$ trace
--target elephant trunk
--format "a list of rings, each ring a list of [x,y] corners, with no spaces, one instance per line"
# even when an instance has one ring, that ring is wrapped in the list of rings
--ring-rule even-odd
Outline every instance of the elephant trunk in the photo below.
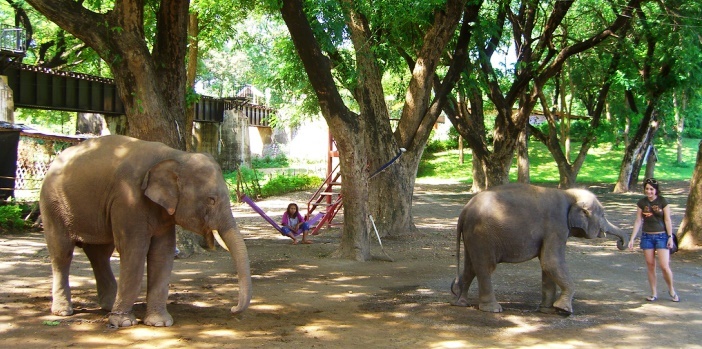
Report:
[[[243,237],[235,224],[233,227],[218,231],[219,235],[223,241],[217,241],[221,243],[224,242],[226,249],[230,252],[238,275],[239,285],[239,291],[238,304],[230,309],[233,314],[241,313],[248,308],[252,295],[252,287],[249,260],[247,250]]]
[[[608,234],[614,235],[618,238],[617,243],[617,248],[620,250],[625,250],[629,239],[629,235],[608,221],[606,221],[606,225],[605,232]]]

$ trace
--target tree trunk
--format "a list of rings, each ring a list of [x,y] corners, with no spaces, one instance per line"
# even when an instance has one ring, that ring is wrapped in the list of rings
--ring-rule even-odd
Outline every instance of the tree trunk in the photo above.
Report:
[[[698,247],[702,244],[702,141],[699,144],[695,168],[691,181],[690,193],[688,197],[684,218],[678,230],[679,242],[680,249],[690,249]]]
[[[411,203],[414,181],[420,156],[445,100],[445,96],[455,82],[449,82],[439,89],[434,100],[430,99],[437,65],[463,13],[464,0],[448,0],[444,9],[435,11],[433,24],[427,28],[424,45],[419,49],[416,67],[412,62],[410,69],[412,74],[399,124],[393,134],[382,84],[382,70],[374,52],[375,37],[366,18],[350,0],[342,1],[348,33],[355,53],[355,70],[348,78],[354,81],[346,86],[351,92],[360,110],[357,114],[349,109],[342,98],[331,70],[332,61],[340,58],[323,51],[310,25],[302,0],[284,0],[280,10],[293,42],[317,97],[321,111],[338,146],[341,172],[343,180],[342,192],[344,203],[344,227],[340,246],[333,256],[361,260],[370,260],[370,234],[374,234],[369,219],[369,214],[374,216],[377,228],[385,234],[393,234],[411,230]],[[396,155],[401,146],[408,150],[398,162],[371,179],[371,175]],[[347,72],[336,70],[340,75]]]
[[[656,131],[658,127],[658,123],[655,119],[655,106],[659,96],[654,93],[647,101],[647,106],[640,123],[634,136],[630,141],[625,150],[624,156],[620,167],[618,179],[613,191],[615,193],[621,193],[628,192],[632,186],[636,184],[646,148],[651,143]],[[626,90],[625,95],[628,105],[633,113],[639,113],[632,90]]]
[[[186,81],[187,88],[186,92],[188,96],[195,96],[195,84],[197,69],[199,45],[199,41],[198,37],[199,33],[198,16],[198,12],[194,12],[189,15],[188,30],[188,51],[187,58]],[[187,100],[185,115],[185,136],[186,140],[185,145],[187,151],[193,151],[193,128],[195,108],[195,100]]]
[[[677,91],[673,93],[673,100],[677,135],[676,133],[677,155],[676,164],[682,164],[683,160],[683,136],[682,136],[684,128],[684,113],[686,106],[686,97],[684,92],[682,98],[682,104],[681,106],[678,97],[679,93]]]
[[[80,134],[103,135],[107,129],[107,125],[104,117],[102,114],[90,113],[82,113],[78,112],[77,115],[76,130],[76,134]]]
[[[109,66],[113,74],[118,93],[124,105],[128,123],[128,135],[145,140],[158,141],[178,149],[184,149],[185,68],[184,63],[187,33],[188,0],[161,1],[156,12],[156,34],[151,53],[144,36],[144,8],[143,1],[135,0],[127,0],[116,2],[113,9],[104,13],[97,13],[84,8],[81,2],[70,0],[30,0],[29,3],[50,20],[94,49]]]
[[[343,228],[339,248],[333,253],[332,257],[365,261],[371,259],[370,248],[370,222],[368,216],[370,212],[368,204],[369,198],[369,175],[365,161],[367,150],[364,142],[357,133],[349,132],[334,132],[339,128],[331,127],[332,133],[337,143],[339,154],[341,175],[343,179],[342,192],[344,207],[344,213]]]
[[[657,160],[658,162],[657,152],[655,146],[651,143],[648,148],[646,159],[646,163],[645,178],[654,178],[655,176],[655,167]]]
[[[473,181],[472,186],[470,190],[471,193],[477,193],[487,189],[486,184],[486,178],[483,165],[481,161],[474,154],[472,158],[472,175]]]
[[[524,128],[519,134],[517,145],[518,159],[518,182],[523,183],[530,183],[529,158],[528,146],[529,130],[528,128]]]

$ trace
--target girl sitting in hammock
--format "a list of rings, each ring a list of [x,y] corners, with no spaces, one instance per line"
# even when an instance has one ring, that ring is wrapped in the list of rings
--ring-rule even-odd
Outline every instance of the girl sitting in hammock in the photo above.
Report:
[[[301,244],[311,244],[312,242],[306,239],[310,228],[307,222],[305,222],[302,216],[299,212],[297,204],[293,203],[289,203],[287,209],[282,218],[282,234],[289,237],[293,240],[292,244],[294,245],[298,243],[296,237],[302,234]]]

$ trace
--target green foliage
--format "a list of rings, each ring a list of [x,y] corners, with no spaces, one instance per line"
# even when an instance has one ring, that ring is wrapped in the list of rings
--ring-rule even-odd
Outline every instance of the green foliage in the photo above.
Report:
[[[77,119],[74,112],[42,110],[38,109],[20,108],[15,111],[14,117],[15,116],[16,123],[32,125],[37,125],[52,132],[64,134],[75,134],[76,126]]]
[[[241,194],[245,194],[250,197],[255,198],[279,195],[291,192],[316,188],[322,184],[323,180],[319,177],[307,174],[300,174],[293,171],[285,170],[269,174],[265,174],[261,171],[249,168],[246,166],[241,166],[238,172],[224,173],[225,180],[230,190],[230,195],[234,201],[238,201],[237,194],[237,190]]]
[[[424,154],[430,153],[431,154],[452,149],[458,149],[458,143],[459,135],[455,128],[456,127],[451,126],[448,131],[448,139],[437,139],[433,130],[426,145],[424,150]]]
[[[590,125],[590,120],[575,120],[571,122],[570,131],[570,136],[572,140],[580,141],[586,137],[591,128]],[[615,141],[615,135],[613,132],[614,127],[609,121],[603,120],[598,127],[594,132],[596,137],[597,142],[611,142]],[[548,130],[544,131],[548,133]]]
[[[322,179],[318,177],[305,174],[289,174],[285,172],[281,174],[276,174],[265,183],[261,189],[261,195],[265,197],[270,196],[278,195],[290,192],[315,188],[320,186],[322,183]]]
[[[25,228],[27,223],[22,219],[22,215],[26,208],[24,205],[13,203],[5,204],[0,206],[0,232],[21,230]]]
[[[683,136],[689,138],[702,138],[702,120],[698,117],[696,118],[685,118],[685,124],[683,130]],[[702,115],[702,113],[699,114]]]
[[[428,177],[459,180],[466,183],[472,182],[472,156],[469,150],[466,150],[464,162],[460,165],[457,150],[450,150],[434,153],[424,153],[419,165],[417,178]],[[613,145],[608,142],[602,142],[590,149],[586,160],[578,176],[577,182],[582,183],[592,182],[607,183],[615,183],[618,178],[622,157],[622,151],[612,151]],[[665,181],[689,180],[692,176],[698,147],[699,139],[692,139],[684,138],[683,143],[683,164],[677,164],[677,148],[672,144],[657,142],[659,160],[656,165],[655,176]],[[555,161],[546,147],[538,142],[531,142],[529,150],[531,181],[535,183],[558,183],[559,175]],[[516,181],[517,173],[516,160],[510,171],[510,181]],[[573,141],[573,149],[579,149],[580,143]]]
[[[283,168],[289,166],[289,160],[285,154],[279,154],[274,157],[269,156],[261,157],[256,157],[252,158],[252,166],[255,168]]]

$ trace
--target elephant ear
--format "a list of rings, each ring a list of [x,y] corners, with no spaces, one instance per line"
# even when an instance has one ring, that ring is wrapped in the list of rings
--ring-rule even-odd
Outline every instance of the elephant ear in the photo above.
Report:
[[[588,220],[589,212],[583,207],[578,204],[572,204],[569,210],[568,217],[568,223],[571,234],[577,237],[583,235],[587,232],[588,224]],[[583,230],[581,231],[577,231],[578,234],[574,234],[574,229]]]
[[[177,168],[179,167],[179,163],[174,160],[165,160],[156,164],[149,170],[145,176],[141,187],[147,197],[153,201],[166,209],[169,215],[173,215],[175,212],[179,196]]]

